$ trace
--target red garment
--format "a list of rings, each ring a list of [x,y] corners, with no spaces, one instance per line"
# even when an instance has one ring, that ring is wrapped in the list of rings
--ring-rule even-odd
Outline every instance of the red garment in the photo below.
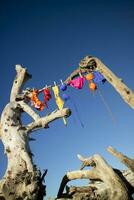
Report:
[[[48,109],[47,100],[48,102],[51,98],[52,97],[48,88],[46,88],[43,90],[44,96],[44,103]]]

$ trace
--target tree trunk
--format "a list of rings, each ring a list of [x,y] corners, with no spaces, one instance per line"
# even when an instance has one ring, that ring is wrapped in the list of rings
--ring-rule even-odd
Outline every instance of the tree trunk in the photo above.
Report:
[[[28,141],[28,137],[25,132],[25,128],[22,127],[20,119],[21,111],[17,103],[13,102],[14,103],[10,102],[5,108],[2,114],[1,119],[1,139],[4,145],[5,151],[7,155],[8,161],[8,165],[4,176],[0,183],[0,198],[2,198],[6,200],[24,199],[31,200],[35,199],[39,199],[41,200],[45,194],[45,185],[44,187],[41,181],[41,174],[33,164],[32,160],[32,156],[29,145]]]
[[[42,176],[41,173],[33,163],[32,159],[32,155],[29,144],[30,136],[29,138],[31,132],[36,130],[40,128],[47,128],[49,123],[59,118],[66,117],[70,115],[70,109],[64,109],[53,112],[49,115],[41,118],[28,104],[30,95],[31,94],[30,90],[23,90],[21,94],[22,87],[26,80],[30,77],[25,69],[18,65],[16,67],[17,74],[15,79],[13,85],[11,92],[10,101],[6,106],[2,113],[1,117],[0,128],[0,138],[3,143],[6,156],[7,154],[8,163],[7,168],[5,174],[3,178],[0,182],[0,200],[42,200],[46,193],[46,186],[42,184],[46,173],[46,171]],[[34,121],[27,125],[23,125],[21,121],[21,116],[22,112],[25,112],[32,117]]]

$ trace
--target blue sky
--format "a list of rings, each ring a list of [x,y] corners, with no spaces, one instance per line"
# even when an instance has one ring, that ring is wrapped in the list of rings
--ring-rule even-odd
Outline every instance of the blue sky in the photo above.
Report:
[[[134,90],[134,30],[134,0],[115,0],[111,1],[99,0],[54,0],[33,0],[15,1],[3,0],[0,4],[0,73],[0,86],[1,96],[0,113],[9,100],[10,91],[15,74],[15,64],[20,64],[26,67],[33,77],[27,84],[26,87],[33,87],[40,88],[47,84],[53,85],[54,80],[59,83],[61,79],[65,80],[70,73],[77,67],[80,60],[87,55],[92,55],[99,58],[133,90]],[[123,101],[110,84],[98,85],[112,111],[115,121],[113,122],[98,93],[93,94],[89,91],[87,83],[82,90],[78,90],[71,88],[67,88],[72,100],[67,102],[66,106],[72,108],[72,115],[68,120],[68,124],[65,128],[62,119],[54,122],[50,125],[50,129],[37,132],[32,135],[37,140],[31,144],[34,155],[34,160],[41,170],[48,168],[48,174],[46,179],[47,189],[47,195],[52,196],[56,195],[62,176],[69,170],[74,170],[79,169],[80,163],[76,156],[79,153],[85,156],[90,156],[96,153],[99,153],[106,158],[109,163],[114,167],[123,168],[121,164],[106,151],[106,147],[111,145],[132,158],[134,154],[134,150],[133,146],[134,136],[133,132],[134,128],[133,120],[134,116],[133,110]],[[0,171],[1,178],[6,168],[6,159],[4,155],[2,144],[0,142],[0,156],[1,158]],[[49,104],[49,110],[44,110],[41,115],[43,115],[56,109],[54,97]],[[74,108],[73,101],[77,106],[81,121],[85,124],[82,129],[78,116]],[[24,116],[25,123],[29,121],[28,117]]]

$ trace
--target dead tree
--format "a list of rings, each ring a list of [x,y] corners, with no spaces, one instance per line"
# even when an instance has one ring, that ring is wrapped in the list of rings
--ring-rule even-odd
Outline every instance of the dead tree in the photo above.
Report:
[[[134,160],[127,157],[117,151],[110,146],[107,150],[115,156],[129,168],[129,170],[122,172],[120,170],[114,169],[99,155],[95,155],[88,158],[84,158],[78,154],[78,158],[83,162],[83,164],[80,170],[76,171],[67,172],[63,178],[58,192],[57,199],[61,199],[88,200],[125,200],[132,199],[131,195],[134,193]],[[101,62],[98,58],[90,56],[86,56],[80,63],[78,68],[69,76],[65,82],[68,83],[72,79],[78,76],[80,72],[81,74],[90,73],[95,71],[99,71],[105,78],[115,89],[121,96],[124,101],[134,110],[134,95],[133,91],[128,88],[123,82],[123,80],[119,78],[106,66]],[[67,187],[66,193],[63,193],[65,187],[68,182],[77,179],[90,179],[90,184],[86,187]],[[92,167],[92,170],[82,170],[86,166]]]
[[[31,133],[41,128],[47,128],[49,123],[59,118],[66,117],[70,116],[70,110],[66,108],[53,112],[48,115],[44,117],[40,117],[28,104],[30,100],[30,96],[31,94],[30,89],[22,90],[23,86],[28,79],[32,76],[28,74],[27,70],[19,65],[16,65],[16,70],[17,74],[12,86],[10,98],[10,102],[6,105],[3,111],[1,116],[0,127],[0,138],[4,146],[5,152],[8,159],[8,163],[7,168],[5,174],[3,178],[0,182],[0,200],[43,200],[43,196],[45,195],[45,186],[43,186],[42,176],[40,172],[37,168],[33,163],[32,158],[32,154],[30,150],[29,143]],[[26,125],[22,124],[21,120],[21,116],[23,112],[27,113],[32,119],[33,117],[33,122]]]
[[[16,70],[17,74],[12,86],[9,103],[5,107],[1,115],[0,126],[0,138],[4,146],[5,152],[7,156],[8,160],[7,168],[4,176],[0,182],[0,200],[43,200],[43,196],[45,195],[45,187],[42,182],[46,172],[46,170],[43,176],[34,164],[32,160],[32,153],[29,146],[29,142],[31,133],[42,128],[48,128],[48,124],[55,120],[59,118],[68,117],[71,113],[70,109],[66,108],[51,113],[45,117],[41,117],[29,106],[29,102],[31,97],[31,93],[32,89],[27,89],[23,90],[23,87],[26,81],[28,81],[32,76],[28,74],[27,70],[19,65],[16,65]],[[114,87],[117,90],[128,105],[134,108],[134,95],[132,91],[117,77],[97,58],[91,56],[87,56],[79,63],[79,68],[70,75],[65,82],[66,84],[71,79],[79,75],[79,72],[84,73],[92,72],[96,70],[103,74],[104,76]],[[110,191],[109,189],[111,185],[107,179],[102,177],[104,173],[103,169],[102,164],[103,163],[108,173],[110,172],[109,179],[113,174],[116,186],[119,186],[119,191],[123,191],[123,198],[128,199],[128,193],[125,185],[121,182],[119,178],[109,166],[105,162],[98,154],[91,159],[88,159],[90,163],[92,159],[95,170],[96,168],[97,174],[96,178],[103,181],[108,184],[108,191],[113,196],[112,190]],[[27,113],[34,121],[26,125],[22,124],[21,117],[23,112]],[[85,172],[85,176],[83,170],[76,174],[82,177],[87,176]],[[133,162],[127,162],[130,167],[132,163],[131,168],[133,168]],[[62,186],[58,195],[60,196],[62,192],[63,188]],[[71,177],[71,173],[70,171],[69,177]],[[72,179],[74,177],[72,171]],[[76,178],[80,178],[77,175]],[[88,172],[90,175],[92,173]]]
[[[61,183],[57,197],[57,199],[71,199],[78,200],[76,199],[83,200],[81,199],[90,200],[123,200],[130,200],[133,198],[131,197],[134,192],[134,161],[111,147],[108,147],[108,151],[114,155],[130,169],[123,172],[119,170],[115,169],[112,168],[101,156],[97,154],[92,156],[88,158],[85,158],[78,154],[78,158],[82,161],[82,165],[80,169],[80,170],[75,171],[67,172],[63,178]],[[66,187],[68,188],[66,193],[63,193],[65,187],[68,182],[72,180],[76,180],[77,179],[86,179],[90,180],[90,182],[88,186],[82,187]],[[83,170],[83,169],[88,166],[93,168],[89,170]]]
[[[74,71],[67,79],[65,82],[68,83],[69,80],[74,78],[75,77],[79,75],[79,73],[85,74],[83,73],[89,73],[95,71],[99,71],[105,78],[114,88],[120,95],[125,102],[133,109],[134,109],[134,95],[133,91],[126,86],[121,78],[119,78],[104,64],[97,58],[92,56],[86,56],[85,58],[81,60],[79,64],[79,68]]]

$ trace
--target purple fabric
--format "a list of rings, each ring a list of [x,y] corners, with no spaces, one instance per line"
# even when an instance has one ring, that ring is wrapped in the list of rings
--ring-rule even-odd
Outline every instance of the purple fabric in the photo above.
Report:
[[[93,81],[96,83],[98,83],[102,81],[103,79],[104,81],[104,77],[100,72],[96,71],[95,70],[94,75]]]
[[[70,96],[67,94],[65,92],[62,96],[62,98],[65,102],[66,101],[70,99]]]
[[[64,91],[67,90],[67,85],[65,84],[61,84],[60,86],[60,90]]]

